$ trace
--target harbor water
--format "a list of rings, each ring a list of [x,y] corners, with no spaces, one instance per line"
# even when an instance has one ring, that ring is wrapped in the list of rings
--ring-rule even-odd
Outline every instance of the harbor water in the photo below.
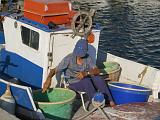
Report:
[[[79,4],[81,9],[89,9],[91,8],[96,9],[97,12],[95,16],[94,21],[100,23],[100,25],[102,29],[100,40],[100,44],[99,45],[101,50],[105,52],[109,52],[124,58],[138,62],[155,67],[159,69],[160,69],[160,41],[160,1],[158,0],[80,0],[78,4],[78,6]],[[76,1],[75,4],[77,5]]]

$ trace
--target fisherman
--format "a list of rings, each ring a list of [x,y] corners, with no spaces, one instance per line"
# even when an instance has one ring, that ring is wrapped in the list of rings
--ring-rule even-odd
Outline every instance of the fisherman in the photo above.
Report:
[[[105,82],[99,75],[100,71],[99,70],[93,62],[91,58],[87,52],[88,50],[88,45],[87,40],[83,39],[80,39],[76,44],[74,49],[73,52],[65,57],[64,58],[59,64],[56,68],[52,69],[51,70],[43,86],[43,91],[41,92],[44,92],[50,87],[52,78],[55,74],[59,76],[63,73],[64,71],[65,76],[69,76],[68,80],[69,84],[69,88],[75,91],[79,91],[86,92],[86,93],[91,101],[94,95],[97,91],[95,90],[97,90],[104,94],[109,102],[110,106],[114,106],[115,105],[113,101],[112,97],[107,86]],[[58,85],[61,78],[62,77],[57,77]],[[60,75],[58,75],[59,73]]]

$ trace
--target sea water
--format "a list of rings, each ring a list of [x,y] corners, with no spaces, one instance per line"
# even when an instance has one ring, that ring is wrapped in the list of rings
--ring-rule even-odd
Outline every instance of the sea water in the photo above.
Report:
[[[158,0],[80,0],[78,5],[80,5],[82,10],[87,10],[91,8],[96,10],[97,11],[95,16],[94,19],[95,22],[100,23],[102,30],[101,34],[99,47],[102,51],[111,53],[119,56],[128,59],[158,68],[160,69],[160,14],[160,1]]]

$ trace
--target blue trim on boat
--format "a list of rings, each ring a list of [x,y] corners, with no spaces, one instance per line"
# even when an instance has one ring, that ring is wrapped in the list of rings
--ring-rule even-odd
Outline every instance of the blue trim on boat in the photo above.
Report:
[[[37,65],[22,57],[14,53],[6,51],[5,49],[2,49],[0,53],[0,71],[3,73],[5,73],[9,75],[10,76],[20,79],[21,82],[22,80],[22,82],[27,84],[28,85],[33,88],[41,88],[42,84],[42,78],[43,72],[43,68]]]
[[[0,34],[0,44],[5,44],[4,32],[1,31]]]
[[[20,21],[27,24],[42,30],[48,32],[53,32],[53,30],[52,29],[48,29],[50,28],[46,25],[42,24],[38,22],[36,22],[32,20],[28,19],[24,17],[20,18],[19,21]]]

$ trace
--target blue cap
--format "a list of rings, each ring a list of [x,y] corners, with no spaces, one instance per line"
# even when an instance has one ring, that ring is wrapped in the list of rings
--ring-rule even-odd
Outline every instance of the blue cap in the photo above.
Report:
[[[86,56],[88,49],[88,44],[86,39],[80,39],[76,44],[74,50],[73,49],[73,54],[76,56],[82,57]]]

